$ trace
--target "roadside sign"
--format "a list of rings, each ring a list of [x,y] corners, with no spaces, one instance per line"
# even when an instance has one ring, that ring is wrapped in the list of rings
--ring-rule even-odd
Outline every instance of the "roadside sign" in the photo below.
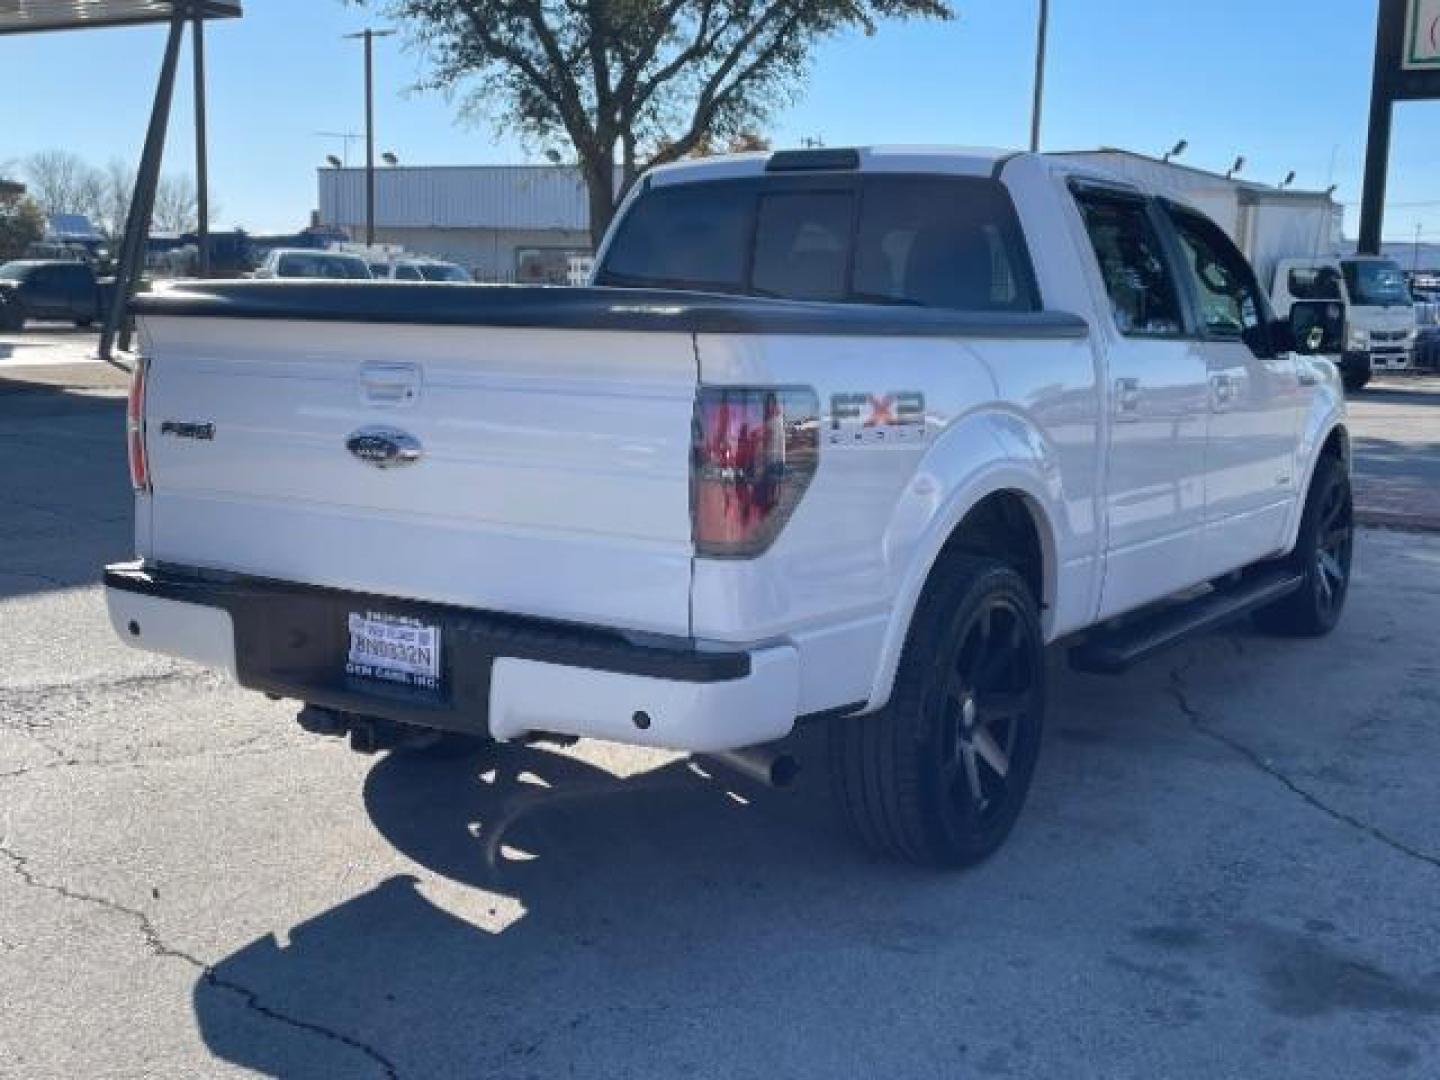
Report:
[[[1440,101],[1440,0],[1378,0],[1379,10],[1360,227],[1359,251],[1370,255],[1380,251],[1394,109],[1399,102]]]
[[[1403,55],[1403,67],[1408,70],[1440,70],[1440,0],[1409,0],[1406,43]]]

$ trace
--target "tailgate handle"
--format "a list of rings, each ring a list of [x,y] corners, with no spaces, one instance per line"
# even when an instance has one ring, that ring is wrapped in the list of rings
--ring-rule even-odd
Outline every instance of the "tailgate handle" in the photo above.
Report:
[[[419,365],[402,363],[368,363],[362,366],[360,373],[360,388],[362,401],[367,404],[395,406],[410,405],[418,398],[421,384],[421,373]]]

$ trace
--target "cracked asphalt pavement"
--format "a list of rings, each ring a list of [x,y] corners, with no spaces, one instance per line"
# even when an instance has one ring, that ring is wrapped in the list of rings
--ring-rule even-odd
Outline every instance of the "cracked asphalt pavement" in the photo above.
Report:
[[[121,403],[113,394],[10,381],[0,400],[0,926],[0,1077],[870,1077],[1339,1078],[1440,1076],[1440,678],[1440,537],[1375,530],[1361,535],[1352,603],[1340,630],[1322,642],[1273,641],[1243,626],[1193,643],[1116,680],[1072,674],[1055,657],[1050,724],[1031,802],[1010,844],[985,866],[959,876],[924,873],[859,856],[835,828],[812,735],[797,740],[808,769],[795,793],[771,793],[667,755],[601,746],[501,750],[487,757],[436,764],[360,755],[297,730],[291,706],[241,692],[216,674],[128,650],[112,638],[95,581],[100,564],[129,555],[129,501],[120,446]]]

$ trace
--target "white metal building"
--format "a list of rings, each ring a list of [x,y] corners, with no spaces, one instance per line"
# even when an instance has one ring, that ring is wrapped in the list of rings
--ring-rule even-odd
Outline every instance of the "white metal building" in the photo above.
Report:
[[[527,165],[523,166],[441,166],[380,168],[376,174],[376,242],[403,246],[408,252],[452,261],[473,271],[480,280],[565,283],[572,256],[587,254],[590,249],[586,188],[578,168],[564,166]],[[364,239],[366,213],[365,170],[356,168],[319,170],[319,224],[344,229],[355,239]]]

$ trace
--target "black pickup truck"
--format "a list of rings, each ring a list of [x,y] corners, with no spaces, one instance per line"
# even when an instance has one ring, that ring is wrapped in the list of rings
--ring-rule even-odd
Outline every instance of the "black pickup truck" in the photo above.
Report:
[[[0,264],[0,329],[12,332],[22,330],[27,321],[63,321],[85,328],[102,318],[111,286],[99,281],[89,264],[71,261],[25,260]]]

